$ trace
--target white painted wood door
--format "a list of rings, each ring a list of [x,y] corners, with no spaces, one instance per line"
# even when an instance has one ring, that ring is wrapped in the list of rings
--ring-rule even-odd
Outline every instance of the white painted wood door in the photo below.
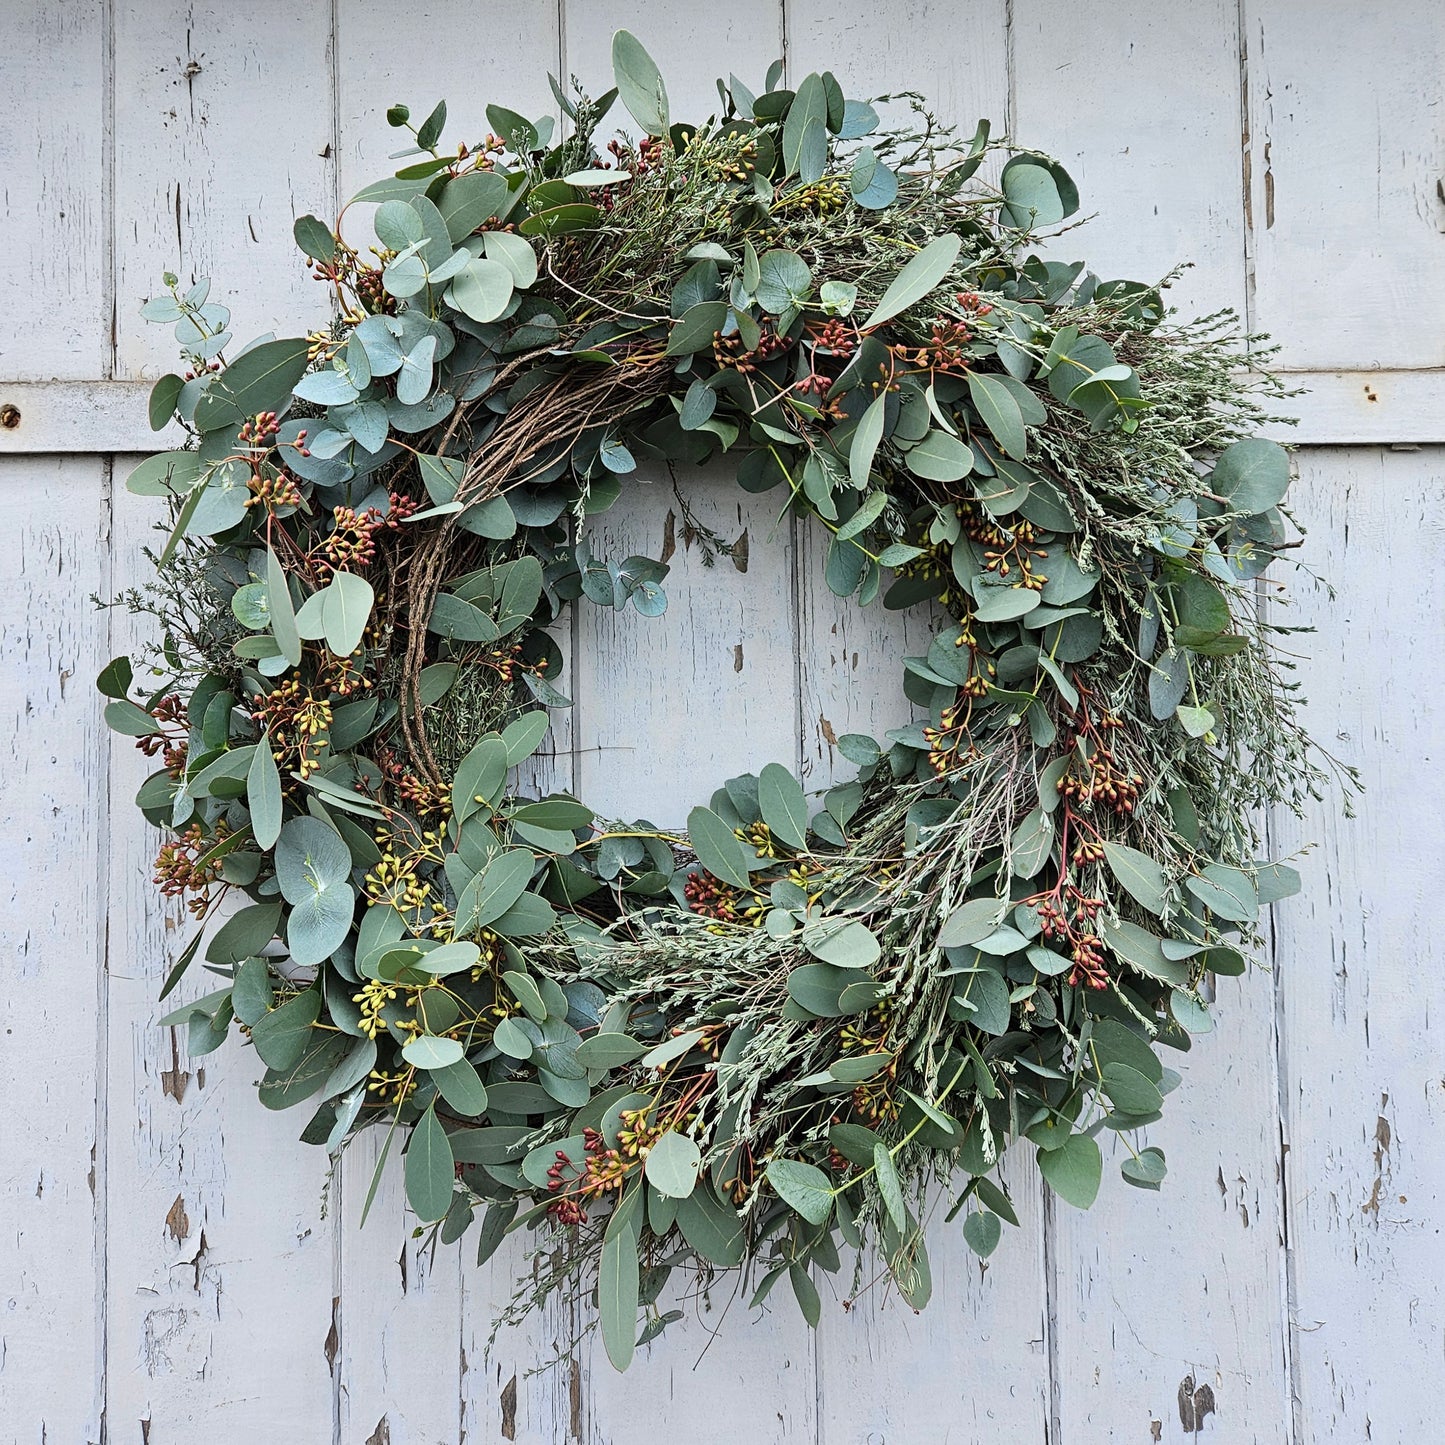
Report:
[[[887,0],[846,10],[814,0],[735,0],[730,4],[416,0],[401,39],[381,0],[300,7],[277,0],[7,0],[0,29],[0,497],[9,508],[0,596],[5,1033],[0,1040],[0,1444],[457,1445],[496,1441],[878,1445],[1035,1441],[1405,1442],[1433,1438],[1445,1327],[1444,951],[1438,934],[1445,692],[1438,673],[1445,547],[1445,19],[1434,0],[1198,0],[1185,7],[1117,0]],[[1160,1196],[1110,1186],[1087,1216],[1052,1202],[1023,1158],[1008,1164],[1024,1225],[984,1268],[940,1229],[934,1304],[917,1317],[895,1300],[826,1309],[815,1336],[786,1307],[756,1317],[734,1304],[715,1343],[702,1327],[665,1335],[621,1378],[558,1311],[485,1349],[521,1254],[478,1270],[454,1250],[417,1254],[393,1176],[363,1234],[356,1223],[368,1160],[349,1156],[323,1199],[324,1162],[254,1101],[251,1058],[236,1048],[196,1061],[152,1020],[175,932],[146,879],[152,840],[131,805],[140,760],[104,735],[90,679],[130,638],[128,618],[90,604],[139,578],[150,513],[115,484],[147,442],[143,380],[168,362],[164,336],[136,316],[163,265],[211,275],[246,333],[305,324],[315,303],[289,239],[291,214],[324,213],[386,164],[385,104],[446,97],[463,128],[480,129],[485,101],[542,111],[547,68],[603,87],[609,32],[623,23],[645,38],[683,111],[707,105],[715,66],[754,76],[783,54],[793,75],[829,63],[861,94],[914,86],[963,123],[983,114],[1068,164],[1097,217],[1058,245],[1108,273],[1151,277],[1192,259],[1173,301],[1186,313],[1231,306],[1275,338],[1299,385],[1302,560],[1335,582],[1335,599],[1301,573],[1292,618],[1314,626],[1299,672],[1316,734],[1363,770],[1369,790],[1353,822],[1326,805],[1303,827],[1275,819],[1280,848],[1311,842],[1304,896],[1278,908],[1270,949],[1244,979],[1220,981],[1217,1031],[1189,1055],[1180,1103],[1157,1133],[1173,1168]],[[724,535],[749,534],[747,574],[678,551],[667,627],[586,613],[575,635],[577,705],[556,778],[603,806],[630,800],[660,820],[731,772],[778,757],[826,781],[834,735],[894,721],[885,645],[910,623],[839,606],[823,585],[817,539],[707,477],[686,480],[690,503]],[[611,544],[644,552],[660,544],[672,498],[658,481],[605,518]],[[620,746],[639,726],[608,681],[621,666],[647,712],[645,749]]]

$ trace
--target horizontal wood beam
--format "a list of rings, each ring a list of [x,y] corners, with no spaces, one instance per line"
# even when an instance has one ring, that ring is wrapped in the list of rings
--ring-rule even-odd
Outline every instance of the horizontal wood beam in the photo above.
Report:
[[[1297,426],[1278,426],[1271,432],[1281,440],[1307,446],[1445,444],[1445,368],[1424,369],[1284,372],[1283,379],[1303,391],[1283,408],[1298,418]],[[27,454],[116,454],[149,452],[184,443],[178,426],[153,433],[147,420],[148,381],[84,381],[0,382],[0,456]]]

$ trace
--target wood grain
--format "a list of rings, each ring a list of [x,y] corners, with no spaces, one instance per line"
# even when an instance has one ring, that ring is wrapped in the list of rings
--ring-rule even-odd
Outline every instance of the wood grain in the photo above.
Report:
[[[1324,445],[1442,442],[1442,18],[1422,3],[1353,10],[1341,0],[1205,0],[1191,8],[891,0],[876,12],[792,0],[743,0],[721,12],[664,3],[418,1],[400,32],[383,0],[343,0],[298,14],[280,1],[148,0],[99,7],[16,0],[0,35],[1,399],[22,413],[1,435],[0,491],[11,503],[0,715],[14,769],[0,808],[7,883],[1,929],[17,1026],[0,1054],[10,1118],[0,1209],[0,1440],[175,1445],[283,1440],[332,1445],[634,1444],[666,1430],[688,1440],[883,1445],[946,1440],[1355,1442],[1429,1439],[1444,1326],[1440,947],[1431,924],[1442,865],[1437,692],[1443,452]],[[1302,821],[1270,820],[1280,850],[1304,845],[1305,894],[1277,907],[1268,959],[1218,990],[1217,1027],[1180,1065],[1187,1082],[1153,1135],[1172,1169],[1161,1196],[1125,1189],[1113,1171],[1089,1216],[1047,1199],[1029,1160],[1005,1164],[1024,1223],[984,1268],[935,1220],[935,1301],[918,1319],[878,1288],[844,1311],[829,1279],[816,1337],[781,1293],[765,1313],[724,1306],[646,1348],[624,1380],[560,1305],[488,1345],[494,1316],[528,1266],[523,1237],[478,1271],[469,1240],[429,1257],[412,1240],[394,1158],[365,1233],[356,1229],[371,1139],[339,1169],[322,1218],[326,1160],[294,1139],[304,1118],[259,1109],[255,1055],[235,1044],[201,1060],[155,1023],[159,982],[189,927],[157,905],[148,870],[157,840],[130,802],[147,767],[125,739],[106,739],[89,680],[144,630],[88,599],[140,579],[149,505],[119,494],[112,533],[107,454],[148,445],[141,378],[173,364],[171,337],[136,314],[165,267],[212,276],[239,338],[317,325],[327,310],[289,235],[293,215],[334,215],[339,199],[390,169],[386,105],[450,102],[449,139],[481,135],[487,101],[550,114],[547,69],[605,89],[609,34],[622,23],[662,62],[678,118],[712,110],[719,68],[753,85],[784,54],[790,79],[827,64],[857,93],[915,87],[967,132],[980,114],[1063,159],[1098,217],[1053,246],[1116,276],[1196,261],[1171,298],[1186,312],[1243,305],[1305,386],[1297,508],[1312,530],[1301,558],[1337,584],[1333,602],[1302,573],[1289,619],[1319,629],[1297,641],[1312,731],[1364,770],[1368,791],[1353,822],[1330,799]],[[730,543],[747,534],[747,568],[707,566],[667,474],[643,470],[590,530],[602,555],[672,552],[665,619],[584,609],[563,633],[574,712],[559,717],[537,783],[674,825],[723,778],[773,759],[800,764],[810,790],[847,775],[830,738],[903,721],[895,658],[926,643],[927,621],[839,603],[822,584],[822,539],[777,517],[781,496],[741,497],[723,469],[677,476],[688,509]],[[1179,1412],[1185,1379],[1216,1407],[1196,1431]]]
[[[1245,237],[1240,156],[1241,77],[1236,0],[1204,0],[1182,8],[1128,0],[1101,26],[1098,12],[1087,7],[1035,6],[1016,8],[1011,38],[1015,82],[1011,128],[1016,145],[1050,152],[1061,160],[1079,187],[1082,221],[1046,248],[1055,260],[1084,260],[1100,277],[1156,282],[1176,266],[1189,266],[1166,297],[1185,319],[1231,306],[1243,314]]]
[[[1403,3],[1374,10],[1335,0],[1247,0],[1241,7],[1250,78],[1248,128],[1257,323],[1280,343],[1285,364],[1326,369],[1440,366],[1445,360],[1445,148],[1439,116],[1445,103],[1445,11],[1433,4]]]
[[[326,1157],[296,1139],[310,1112],[269,1113],[257,1103],[254,1085],[265,1069],[236,1035],[211,1056],[189,1058],[183,1029],[157,1028],[159,987],[195,927],[186,915],[166,908],[151,881],[150,863],[161,838],[133,806],[134,793],[155,766],[118,734],[110,743],[109,824],[104,855],[109,904],[107,958],[109,1025],[106,1047],[106,1166],[107,1428],[138,1438],[145,1423],[151,1445],[188,1445],[197,1438],[277,1437],[324,1441],[332,1430],[332,1387],[326,1347],[332,1323],[334,1220],[322,1217]],[[156,503],[117,493],[110,587],[118,592],[144,582],[149,568],[139,549],[155,542]],[[111,616],[113,652],[136,656],[152,636],[144,621],[117,610]],[[209,991],[209,978],[198,964],[174,993],[175,1004]],[[119,472],[139,458],[121,458]]]
[[[334,135],[329,25],[297,19],[297,7],[280,0],[235,5],[219,0],[146,0],[146,4],[114,6],[115,123],[115,321],[118,375],[157,375],[177,364],[172,328],[145,322],[138,313],[143,300],[161,292],[161,272],[171,270],[188,283],[202,276],[212,280],[211,300],[232,308],[233,350],[261,334],[297,335],[322,323],[330,312],[325,290],[313,280],[292,236],[292,219],[309,212],[329,216],[333,201]]]
[[[1445,1337],[1445,1286],[1439,1244],[1445,1216],[1445,1161],[1438,1146],[1445,1107],[1438,1025],[1445,1003],[1436,919],[1444,858],[1438,773],[1445,728],[1436,694],[1441,605],[1432,580],[1445,544],[1445,454],[1359,450],[1302,457],[1296,504],[1312,525],[1302,562],[1330,577],[1334,599],[1303,574],[1290,585],[1297,604],[1278,620],[1318,628],[1299,672],[1312,733],[1345,761],[1361,767],[1365,789],[1353,821],[1332,805],[1311,809],[1304,821],[1274,820],[1280,853],[1318,844],[1299,859],[1304,892],[1276,908],[1274,952],[1283,1050],[1282,1131],[1287,1169],[1290,1311],[1300,1440],[1408,1439],[1431,1428],[1438,1360]]]
[[[107,469],[97,457],[60,460],[18,459],[0,462],[0,480],[15,499],[0,558],[0,585],[10,604],[0,620],[0,746],[11,763],[0,805],[4,866],[0,937],[8,995],[0,1064],[0,1089],[6,1102],[6,1166],[0,1176],[0,1430],[18,1439],[99,1442],[104,1411],[105,1221],[104,1093],[98,1082],[98,1040],[104,1041],[107,995],[102,963],[106,926],[100,842],[106,821],[106,740],[100,729],[92,679],[107,659],[107,620],[88,605],[87,594],[107,588]]]
[[[5,237],[5,263],[0,276],[0,375],[8,379],[94,377],[106,374],[110,326],[109,261],[110,225],[107,154],[106,11],[94,5],[15,5],[6,7],[0,55],[0,223]]]

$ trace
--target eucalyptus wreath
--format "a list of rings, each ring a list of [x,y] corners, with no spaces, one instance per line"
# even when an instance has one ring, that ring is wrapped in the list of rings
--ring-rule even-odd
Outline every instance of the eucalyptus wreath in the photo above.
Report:
[[[673,1317],[661,1294],[671,1270],[747,1270],[756,1304],[785,1276],[810,1324],[820,1316],[816,1274],[841,1269],[840,1245],[877,1247],[902,1297],[920,1307],[931,1293],[925,1227],[939,1207],[983,1258],[1017,1217],[997,1167],[1009,1141],[1027,1140],[1055,1194],[1081,1209],[1095,1200],[1107,1138],[1128,1184],[1159,1189],[1165,1154],[1139,1138],[1180,1078],[1159,1058],[1211,1027],[1201,980],[1244,970],[1260,909],[1298,887],[1290,867],[1263,859],[1260,809],[1304,806],[1327,775],[1296,718],[1294,687],[1255,581],[1289,539],[1287,453],[1253,434],[1281,393],[1229,313],[1181,325],[1153,285],[1108,280],[1030,249],[1078,209],[1075,185],[1052,158],[953,133],[915,94],[851,101],[826,71],[789,88],[719,82],[719,113],[697,125],[672,120],[663,79],[637,40],[621,31],[612,46],[616,88],[598,99],[551,81],[565,127],[489,105],[487,137],[443,149],[444,104],[416,126],[404,105],[387,113],[416,143],[395,175],[363,188],[333,227],[306,215],[294,235],[331,299],[330,320],[311,335],[231,347],[229,310],[171,275],[143,314],[174,326],[186,369],[155,384],[152,424],[178,419],[190,441],[141,464],[128,486],[170,506],[154,582],[121,599],[160,624],[156,647],[101,674],[108,722],[161,762],[136,801],[167,834],[154,875],[202,924],[168,976],[166,994],[199,956],[222,986],[167,1015],[202,1055],[238,1031],[262,1064],[261,1103],[313,1110],[300,1136],[337,1156],[366,1129],[405,1143],[405,1194],[422,1225],[450,1244],[479,1220],[478,1260],[520,1226],[540,1232],[535,1263],[507,1317],[557,1291],[595,1304],[607,1353],[619,1368]],[[673,835],[646,821],[602,821],[581,801],[524,782],[567,685],[551,627],[574,605],[635,610],[664,628],[666,561],[595,553],[588,529],[644,464],[686,470],[724,456],[740,486],[827,530],[827,586],[856,605],[930,609],[936,636],[900,666],[913,723],[835,742],[857,775],[811,798],[786,765],[729,780]],[[596,139],[619,98],[642,135]],[[352,241],[367,206],[377,244]]]

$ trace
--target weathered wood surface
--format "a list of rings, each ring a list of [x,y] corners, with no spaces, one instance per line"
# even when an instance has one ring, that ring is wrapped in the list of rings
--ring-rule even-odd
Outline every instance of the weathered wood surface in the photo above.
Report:
[[[0,205],[8,256],[0,281],[0,396],[23,414],[1,437],[0,492],[14,501],[3,570],[4,919],[9,1006],[0,1064],[9,1120],[0,1186],[0,1442],[442,1444],[511,1441],[631,1445],[667,1431],[691,1440],[876,1445],[999,1440],[1316,1442],[1429,1439],[1445,1322],[1439,950],[1430,928],[1441,869],[1438,692],[1442,453],[1382,447],[1444,440],[1441,12],[1414,0],[1364,10],[1287,0],[1099,7],[901,0],[843,14],[817,0],[742,0],[719,13],[665,3],[417,4],[399,38],[381,0],[338,0],[328,9],[149,0],[109,7],[13,0],[0,53]],[[1110,1183],[1089,1216],[1052,1201],[1021,1157],[1007,1168],[1024,1226],[981,1268],[950,1227],[934,1231],[935,1301],[921,1317],[874,1290],[843,1311],[847,1280],[824,1281],[825,1320],[811,1336],[784,1299],[758,1316],[721,1294],[702,1326],[663,1336],[621,1380],[560,1309],[487,1343],[526,1257],[521,1242],[479,1271],[463,1248],[424,1256],[410,1240],[394,1160],[364,1233],[356,1227],[369,1170],[361,1149],[335,1175],[322,1218],[323,1162],[253,1098],[254,1060],[235,1048],[198,1060],[154,1022],[157,984],[186,933],[147,883],[154,841],[130,805],[142,760],[102,732],[90,678],[136,629],[88,600],[139,579],[147,511],[112,485],[146,442],[140,383],[170,361],[168,336],[136,315],[164,267],[212,275],[240,336],[309,324],[318,304],[289,240],[289,215],[330,212],[396,148],[380,109],[446,97],[461,130],[481,130],[486,100],[541,111],[546,67],[603,85],[607,36],[621,22],[642,35],[665,69],[679,115],[710,106],[715,68],[755,76],[779,54],[793,77],[830,62],[854,88],[920,88],[967,131],[981,114],[1065,160],[1097,217],[1053,246],[1113,274],[1153,275],[1194,259],[1173,296],[1186,312],[1233,305],[1276,338],[1305,386],[1303,441],[1382,446],[1302,452],[1297,503],[1312,531],[1301,559],[1337,582],[1334,603],[1300,573],[1293,619],[1315,625],[1301,670],[1315,731],[1367,775],[1360,818],[1323,805],[1303,824],[1270,820],[1279,847],[1307,842],[1305,896],[1278,907],[1270,952],[1244,980],[1221,981],[1217,1029],[1182,1062],[1187,1083],[1160,1132],[1172,1178],[1158,1197]],[[649,477],[595,526],[609,548],[673,553],[666,620],[585,612],[563,640],[576,707],[543,767],[547,784],[672,823],[731,771],[778,758],[822,788],[841,766],[832,740],[904,717],[887,651],[926,635],[924,621],[839,605],[822,583],[819,539],[714,477]],[[745,553],[705,566],[684,509]],[[80,385],[95,402],[67,424]]]

